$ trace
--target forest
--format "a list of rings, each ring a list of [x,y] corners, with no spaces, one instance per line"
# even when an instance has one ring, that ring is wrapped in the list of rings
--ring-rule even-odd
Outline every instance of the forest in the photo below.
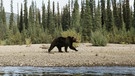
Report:
[[[52,2],[52,5],[50,1],[51,0],[48,0],[48,4],[45,4],[43,0],[42,4],[42,8],[38,8],[36,2],[32,1],[30,7],[28,7],[27,2],[27,0],[24,0],[24,3],[21,4],[21,8],[17,7],[18,11],[17,15],[17,19],[14,19],[15,13],[14,15],[13,8],[13,0],[11,0],[11,4],[10,5],[11,9],[11,13],[8,22],[6,18],[6,13],[3,4],[3,0],[0,0],[0,45],[13,45],[32,44],[36,44],[49,43],[55,38],[61,36],[72,36],[76,37],[79,41],[83,43],[86,42],[92,43],[94,45],[99,45],[104,46],[108,43],[130,44],[134,44],[135,42],[135,0],[134,0],[134,4],[132,8],[131,5],[130,7],[129,0],[98,0],[98,3],[95,2],[95,0],[81,0],[81,5],[79,5],[78,0],[69,0],[67,4],[60,10],[59,3]]]

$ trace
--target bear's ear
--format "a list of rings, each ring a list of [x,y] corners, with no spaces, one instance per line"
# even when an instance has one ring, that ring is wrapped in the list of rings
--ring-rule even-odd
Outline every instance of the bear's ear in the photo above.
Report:
[[[74,39],[74,37],[70,37],[73,39]]]
[[[74,37],[72,37],[73,42],[76,42],[76,38]]]

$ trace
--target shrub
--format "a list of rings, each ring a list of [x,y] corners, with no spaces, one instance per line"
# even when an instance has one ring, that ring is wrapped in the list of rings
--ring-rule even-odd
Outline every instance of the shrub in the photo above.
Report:
[[[29,46],[32,44],[31,39],[32,38],[25,38],[25,43],[28,47]]]
[[[91,42],[93,46],[106,46],[108,41],[107,40],[106,36],[103,35],[101,31],[95,31],[97,32],[92,32],[91,38]]]
[[[60,34],[64,37],[71,36],[76,38],[78,42],[81,42],[81,34],[76,32],[77,31],[73,30],[69,29],[69,30],[63,32]]]

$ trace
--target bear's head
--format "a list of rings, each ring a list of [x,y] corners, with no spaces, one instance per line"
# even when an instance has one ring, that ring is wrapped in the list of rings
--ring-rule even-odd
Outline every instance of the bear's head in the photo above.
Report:
[[[66,38],[68,38],[73,42],[77,42],[77,39],[74,37],[69,36]]]

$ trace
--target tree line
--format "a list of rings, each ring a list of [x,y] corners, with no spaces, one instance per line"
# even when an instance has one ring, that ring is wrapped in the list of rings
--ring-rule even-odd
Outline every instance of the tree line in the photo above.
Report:
[[[130,7],[129,0],[98,0],[98,3],[95,2],[95,0],[81,0],[81,5],[78,4],[78,0],[69,0],[67,4],[60,11],[59,2],[58,2],[56,6],[54,1],[51,6],[50,0],[48,0],[48,4],[46,5],[43,1],[42,4],[42,9],[38,8],[36,4],[36,2],[32,1],[30,7],[27,6],[27,0],[24,0],[24,4],[21,4],[21,8],[18,8],[17,19],[15,22],[13,8],[13,0],[11,0],[11,5],[10,3],[11,8],[11,12],[9,21],[7,21],[6,17],[6,13],[3,4],[3,0],[1,0],[0,3],[0,43],[3,44],[17,44],[34,43],[32,44],[41,43],[49,43],[55,38],[59,36],[62,36],[62,33],[67,31],[72,35],[74,31],[76,35],[77,34],[80,34],[78,35],[81,40],[81,42],[90,42],[92,41],[91,37],[93,37],[92,34],[97,34],[94,32],[98,32],[104,36],[103,38],[107,38],[107,41],[111,43],[135,43],[135,8],[135,0],[134,3],[134,7]]]

